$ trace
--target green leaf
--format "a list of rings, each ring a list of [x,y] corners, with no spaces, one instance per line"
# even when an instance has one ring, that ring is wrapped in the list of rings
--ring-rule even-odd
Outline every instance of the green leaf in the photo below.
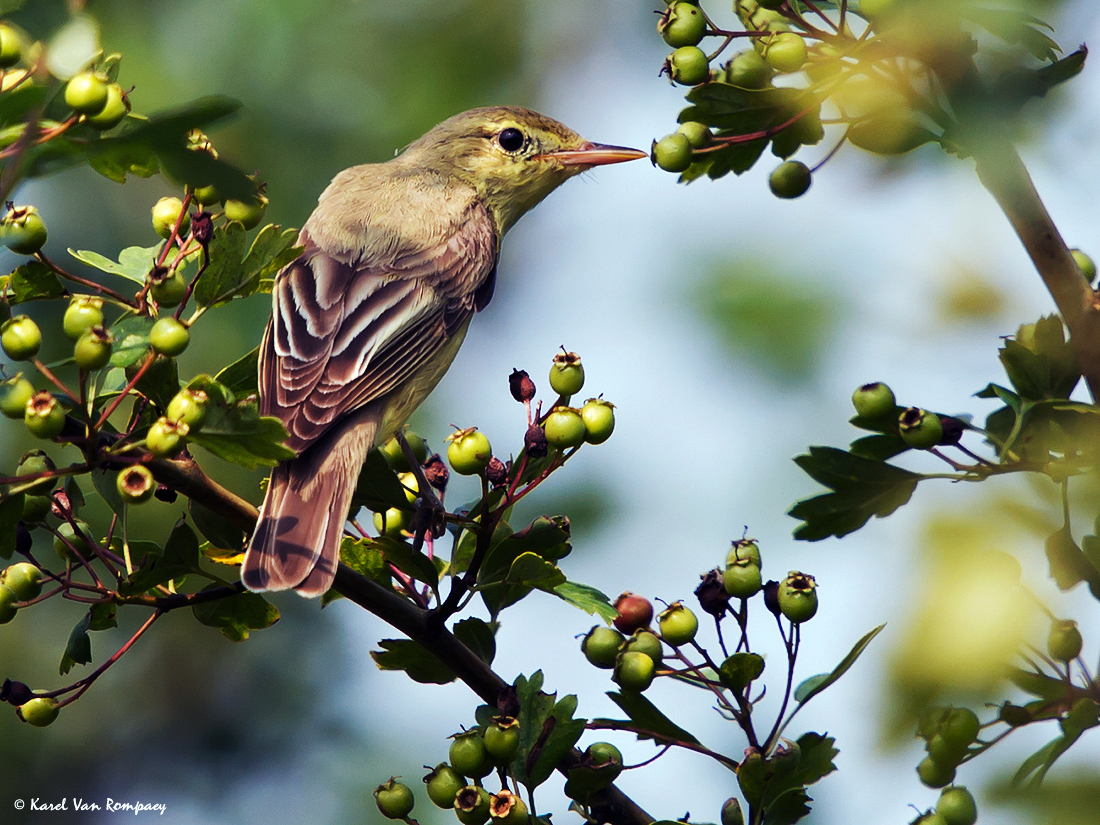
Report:
[[[89,631],[101,631],[118,627],[117,616],[117,606],[113,603],[103,603],[93,606],[89,612]]]
[[[1068,684],[1061,679],[1030,671],[1025,670],[1012,666],[1007,669],[1007,676],[1011,682],[1022,690],[1047,702],[1055,702],[1062,701],[1068,694]]]
[[[72,629],[59,665],[59,675],[67,675],[75,664],[88,664],[92,659],[90,638],[88,632],[91,620],[91,614],[89,613],[83,616]]]
[[[1045,549],[1049,564],[1051,577],[1061,590],[1068,590],[1081,581],[1086,581],[1093,592],[1100,592],[1100,571],[1089,560],[1074,540],[1068,526],[1064,526],[1048,537],[1045,543]]]
[[[835,739],[826,735],[811,732],[807,732],[797,739],[801,753],[797,770],[795,776],[804,787],[813,784],[837,769],[833,761],[840,752],[835,747]]]
[[[800,705],[804,704],[840,679],[852,666],[870,643],[884,628],[886,624],[882,624],[866,634],[859,640],[841,661],[830,673],[814,676],[802,682],[795,691],[794,698]]]
[[[1061,50],[1057,43],[1040,31],[1040,27],[1050,29],[1049,25],[1026,13],[1009,10],[964,7],[961,11],[963,17],[977,23],[993,35],[1010,45],[1020,45],[1036,58],[1043,60],[1053,60]]]
[[[1011,110],[1017,109],[1030,99],[1044,97],[1051,89],[1073,78],[1083,70],[1088,52],[1087,48],[1083,46],[1071,54],[1038,69],[1020,67],[1010,69],[997,78],[993,86],[992,95],[1005,108]]]
[[[198,540],[189,526],[180,520],[175,526],[164,548],[152,542],[144,541],[130,542],[131,558],[141,558],[140,564],[127,579],[120,583],[119,592],[125,595],[142,593],[167,582],[181,579],[198,569]]]
[[[802,787],[788,789],[784,794],[765,806],[762,825],[792,825],[811,813],[809,804],[812,800]]]
[[[340,548],[340,561],[367,578],[389,588],[391,581],[388,567],[382,549],[374,540],[363,538],[357,539],[345,536],[342,540]]]
[[[673,723],[666,715],[640,693],[622,692],[611,691],[606,695],[627,714],[630,725],[640,740],[650,739],[656,742],[684,742],[698,745],[699,741],[689,732]],[[595,721],[622,724],[614,720],[600,720]]]
[[[728,657],[722,663],[719,668],[719,677],[723,685],[736,693],[742,693],[750,683],[761,676],[765,668],[764,658],[758,654],[746,652],[737,652]]]
[[[243,548],[245,535],[243,530],[228,519],[192,499],[188,499],[188,507],[193,523],[205,539],[214,547],[224,550],[239,551]]]
[[[64,289],[58,277],[38,260],[31,260],[19,266],[7,276],[7,298],[9,303],[15,305],[34,300],[59,298],[64,294]]]
[[[456,623],[453,629],[454,635],[482,661],[487,665],[491,665],[496,653],[494,631],[487,623],[480,619],[473,617],[469,617]]]
[[[92,470],[90,474],[93,486],[110,509],[117,515],[122,515],[125,505],[118,491],[117,484],[118,470],[109,470],[101,467]]]
[[[618,616],[618,612],[613,606],[608,596],[592,586],[576,582],[566,581],[554,587],[552,591],[554,595],[591,615],[597,615],[606,622],[611,622]]]
[[[246,252],[247,232],[239,222],[230,222],[216,228],[209,245],[210,263],[196,284],[193,294],[194,299],[200,307],[215,306],[228,300],[244,281],[243,263]]]
[[[0,499],[0,558],[7,559],[11,558],[16,546],[16,532],[22,516],[25,496],[22,492],[14,495],[3,495]]]
[[[537,670],[529,679],[520,674],[514,685],[520,707],[518,718],[520,729],[520,750],[513,767],[517,779],[531,791],[552,775],[557,766],[571,750],[585,730],[585,719],[573,719],[577,704],[576,696],[568,695],[555,702],[556,694],[548,694],[542,691],[543,673]]]
[[[259,347],[257,346],[239,359],[224,368],[214,376],[215,381],[223,385],[237,397],[258,393],[258,357]]]
[[[848,141],[859,148],[877,154],[891,156],[905,154],[928,143],[938,141],[938,136],[921,124],[911,110],[903,108],[899,111],[865,118],[857,121],[851,125],[847,133]]]
[[[232,595],[225,598],[198,604],[191,609],[195,617],[202,624],[219,629],[225,637],[233,641],[244,641],[249,637],[250,631],[264,629],[274,624],[279,618],[279,611],[258,593],[244,592]],[[211,584],[200,592],[204,592],[225,586],[218,584]]]
[[[197,377],[188,383],[188,387],[206,392],[209,398],[206,419],[200,431],[189,435],[189,439],[221,458],[251,470],[259,466],[273,466],[280,461],[295,457],[294,451],[284,445],[287,434],[280,420],[270,416],[259,416],[257,400],[253,396],[238,402],[230,390],[205,374]]]
[[[409,504],[405,491],[394,470],[390,468],[380,451],[376,449],[370,451],[360,471],[352,498],[352,510],[363,507],[376,512],[382,512],[393,507],[407,509]]]
[[[795,462],[813,478],[834,491],[797,502],[787,514],[803,521],[794,534],[796,539],[814,541],[832,536],[841,537],[861,528],[873,516],[886,517],[909,500],[922,476],[883,462],[867,459],[836,448],[815,446],[806,454],[795,457]]]
[[[386,561],[408,576],[425,583],[435,590],[439,580],[439,572],[432,560],[422,553],[414,551],[410,544],[393,538],[385,537],[379,537],[374,540],[375,546],[382,550]]]
[[[555,565],[532,552],[525,552],[518,556],[514,561],[505,579],[506,583],[535,588],[552,593],[556,587],[567,580],[564,573]]]
[[[123,249],[119,254],[119,259],[117,263],[94,251],[67,249],[70,255],[85,264],[105,272],[117,275],[139,284],[144,284],[147,276],[153,267],[161,248],[159,244],[157,246],[145,248],[134,246]]]
[[[145,357],[149,351],[148,334],[154,322],[151,318],[144,316],[126,316],[111,327],[115,340],[112,350],[110,365],[117,368],[129,368]],[[176,392],[179,386],[177,377],[172,393]],[[162,370],[158,375],[163,376],[168,370]]]
[[[384,639],[378,642],[383,651],[371,651],[370,656],[381,670],[402,670],[416,682],[426,684],[444,684],[454,681],[456,676],[440,659],[416,642],[409,640]]]
[[[849,452],[854,455],[876,461],[884,461],[910,449],[903,439],[898,434],[877,434],[859,438],[850,444]]]

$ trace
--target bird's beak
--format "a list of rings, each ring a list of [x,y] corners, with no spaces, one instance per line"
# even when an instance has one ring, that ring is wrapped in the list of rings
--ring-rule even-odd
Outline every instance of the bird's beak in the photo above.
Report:
[[[593,166],[619,163],[648,157],[647,153],[631,148],[587,142],[577,149],[565,150],[558,150],[540,155],[535,157],[550,159],[564,166]]]

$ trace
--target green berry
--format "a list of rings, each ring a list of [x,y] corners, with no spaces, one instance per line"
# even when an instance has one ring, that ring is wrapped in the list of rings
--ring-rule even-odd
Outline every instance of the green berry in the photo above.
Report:
[[[917,449],[929,449],[939,444],[944,432],[941,420],[936,414],[916,407],[909,407],[899,416],[899,433],[901,437],[909,447]]]
[[[146,502],[152,498],[157,488],[157,484],[150,470],[142,465],[130,465],[119,472],[116,481],[116,487],[123,501],[130,504],[140,504]]]
[[[39,251],[46,242],[48,235],[46,226],[37,208],[32,206],[18,206],[10,209],[0,221],[0,241],[15,253],[25,255],[33,255]]]
[[[93,327],[102,325],[104,320],[103,308],[103,300],[97,296],[87,295],[79,295],[73,297],[63,316],[63,330],[66,337],[75,342],[79,339],[84,332]]]
[[[0,68],[6,69],[16,64],[22,59],[23,47],[22,39],[18,32],[8,25],[0,24]]]
[[[0,413],[9,418],[21,420],[24,416],[26,405],[35,392],[33,384],[23,376],[23,372],[18,374],[0,384]]]
[[[5,568],[0,574],[0,584],[10,589],[20,602],[30,601],[40,595],[42,588],[42,572],[38,567],[28,562],[20,562]]]
[[[186,424],[191,432],[197,432],[202,426],[206,419],[209,402],[209,397],[206,392],[184,387],[170,401],[165,412],[168,419]]]
[[[549,375],[549,382],[552,390],[561,396],[567,397],[579,392],[584,385],[584,370],[580,356],[573,352],[564,351],[554,357]]]
[[[19,716],[30,725],[37,727],[46,727],[55,721],[59,713],[57,702],[53,697],[37,697],[21,705],[18,709]]]
[[[27,452],[21,458],[16,470],[17,477],[26,477],[51,472],[57,469],[52,459],[42,450],[36,449]],[[24,491],[28,495],[46,496],[53,490],[57,483],[57,476],[47,476],[36,482]]]
[[[818,607],[818,598],[816,592],[816,581],[812,576],[796,571],[791,571],[786,579],[780,583],[777,595],[778,599],[780,612],[793,623],[798,624],[807,621],[815,615]]]
[[[448,437],[447,459],[454,471],[462,475],[472,475],[482,473],[492,457],[492,449],[488,438],[474,427],[463,430],[459,430]]]
[[[93,115],[88,115],[85,119],[85,123],[95,129],[102,131],[110,129],[120,124],[132,108],[121,85],[117,83],[110,83],[107,88],[107,99],[101,111]]]
[[[677,648],[692,641],[697,633],[699,624],[697,616],[680,602],[676,602],[671,605],[658,616],[658,625],[661,637],[665,643]]]
[[[710,144],[713,135],[709,127],[702,123],[695,121],[689,121],[681,124],[677,129],[677,133],[686,136],[691,147],[695,149],[702,148]]]
[[[873,382],[862,385],[853,392],[852,402],[858,415],[863,418],[870,419],[880,418],[893,413],[897,407],[895,396],[890,387],[882,382]]]
[[[616,660],[624,641],[623,635],[614,629],[601,625],[597,625],[591,629],[582,642],[582,651],[589,662],[598,668],[609,669],[613,668]]]
[[[50,496],[42,495],[25,495],[21,517],[21,520],[27,524],[36,524],[42,522],[51,511],[53,501]]]
[[[149,342],[154,352],[170,357],[175,357],[185,351],[189,343],[190,337],[189,331],[186,325],[174,317],[169,316],[158,319],[153,325],[149,333]]]
[[[73,549],[86,561],[94,556],[94,549],[83,536],[90,536],[90,527],[84,522],[77,520],[74,524],[66,521],[59,525],[53,543],[55,551],[63,561],[77,561]]]
[[[761,89],[768,86],[774,71],[754,48],[737,53],[724,68],[725,83],[746,89]]]
[[[567,796],[585,803],[592,793],[607,787],[616,779],[623,769],[622,753],[613,744],[605,742],[595,742],[587,748],[581,763],[569,769],[565,792]]]
[[[523,825],[529,821],[529,815],[527,807],[521,798],[505,789],[496,794],[490,796],[490,817],[493,825]]]
[[[378,535],[394,538],[400,538],[411,529],[413,515],[412,511],[399,508],[390,508],[383,512],[375,512],[373,518],[373,524]]]
[[[969,791],[963,786],[952,786],[942,791],[936,806],[936,813],[943,818],[946,825],[974,825],[978,816],[975,800]]]
[[[91,70],[87,70],[79,73],[70,79],[66,85],[64,93],[65,104],[75,112],[86,115],[94,115],[100,113],[104,108],[108,99],[108,80],[106,76]]]
[[[489,774],[494,767],[486,749],[483,737],[480,731],[475,729],[452,736],[452,740],[448,753],[448,760],[455,771],[466,777],[479,779]]]
[[[1080,655],[1084,643],[1076,622],[1072,620],[1055,620],[1052,624],[1048,639],[1048,652],[1053,659],[1065,662],[1071,661]]]
[[[651,161],[662,170],[674,173],[682,172],[689,168],[692,162],[693,155],[691,143],[688,137],[678,132],[666,136],[660,140],[653,143],[651,149]]]
[[[438,807],[445,809],[451,809],[455,807],[456,796],[465,786],[465,780],[446,762],[437,765],[423,780],[430,800]]]
[[[785,161],[774,170],[769,177],[769,188],[776,197],[787,199],[792,199],[800,197],[810,188],[812,181],[812,174],[810,169],[803,163],[799,161]]]
[[[161,307],[174,307],[179,305],[184,299],[187,293],[188,283],[178,270],[174,272],[165,272],[163,276],[153,278],[150,293],[154,301]]]
[[[726,593],[732,597],[744,599],[752,597],[762,589],[761,560],[758,545],[751,538],[732,542],[731,548],[727,556],[725,569],[723,573],[723,585]]]
[[[634,632],[623,644],[622,652],[642,652],[651,658],[655,664],[659,664],[663,658],[663,649],[660,638],[652,631],[641,629]]]
[[[600,444],[606,441],[611,435],[615,426],[614,405],[600,397],[586,400],[580,411],[585,427],[585,434],[584,439],[587,443]]]
[[[944,738],[949,746],[959,751],[963,751],[976,741],[981,727],[977,715],[967,708],[952,708],[940,724],[939,732]]]
[[[520,742],[520,728],[518,720],[513,717],[501,716],[493,719],[484,730],[483,738],[486,750],[490,758],[499,766],[506,766],[512,762],[519,750]]]
[[[1095,280],[1097,273],[1097,268],[1095,263],[1091,257],[1079,249],[1070,249],[1071,254],[1086,280],[1090,283]]]
[[[246,201],[229,200],[225,202],[224,210],[227,220],[240,222],[246,230],[256,227],[262,220],[269,202],[267,197],[262,194]]]
[[[200,206],[212,206],[222,201],[221,195],[214,184],[208,186],[198,187],[193,190],[194,199]]]
[[[36,356],[42,344],[42,335],[38,326],[29,316],[19,315],[11,318],[0,327],[0,345],[8,356],[14,361],[28,360]]]
[[[411,789],[406,785],[397,781],[396,778],[391,778],[388,782],[377,787],[373,793],[379,811],[389,819],[406,819],[413,809],[415,800]]]
[[[34,394],[26,405],[24,413],[24,422],[29,431],[38,438],[45,439],[52,439],[58,436],[64,428],[66,417],[65,410],[49,392],[43,391]]]
[[[556,407],[547,416],[543,425],[548,445],[559,450],[564,450],[578,446],[584,442],[586,433],[585,423],[579,410],[567,407]]]
[[[621,752],[617,747],[610,743],[606,742],[596,742],[589,746],[585,751],[585,755],[593,766],[614,765],[621,771],[623,764],[623,757]]]
[[[378,448],[389,466],[396,472],[404,473],[412,470],[396,436],[389,439]],[[404,435],[418,463],[422,464],[427,460],[428,454],[427,444],[420,435],[410,430],[405,430]]]
[[[805,63],[807,56],[807,47],[805,39],[800,35],[793,32],[780,32],[771,36],[764,45],[763,58],[772,68],[781,73],[790,73],[800,70]]]
[[[158,457],[171,457],[181,450],[190,428],[181,422],[173,421],[165,417],[161,417],[151,425],[146,437],[146,448],[154,455]]]
[[[666,60],[667,71],[674,82],[681,85],[694,86],[704,82],[709,76],[709,64],[706,54],[696,46],[683,46],[675,50]]]
[[[929,756],[922,760],[917,769],[918,777],[923,784],[932,788],[941,788],[951,783],[955,779],[956,768],[954,764],[937,762]]]
[[[17,603],[22,600],[14,591],[5,585],[0,585],[0,625],[6,624],[12,621],[18,613]]]
[[[654,660],[646,654],[638,651],[625,651],[617,659],[612,678],[622,688],[629,691],[641,692],[647,689],[652,682],[655,675],[656,666]]]
[[[454,809],[456,817],[462,825],[482,825],[489,820],[490,813],[490,795],[483,787],[472,785],[468,785],[460,790],[455,796]]]
[[[109,363],[112,352],[113,340],[112,334],[101,325],[96,325],[84,331],[74,346],[74,360],[78,367],[88,371],[100,369]]]
[[[616,600],[613,605],[618,612],[618,616],[613,621],[615,628],[626,634],[631,634],[640,629],[647,628],[652,620],[654,613],[652,604],[645,598],[626,590]]]
[[[702,40],[706,29],[706,21],[701,9],[695,3],[685,2],[675,2],[661,16],[657,25],[658,32],[667,44],[674,48],[689,46],[694,46]]]
[[[179,222],[179,237],[186,237],[190,228],[190,216],[184,213],[183,203],[181,199],[176,197],[163,197],[153,206],[151,212],[153,228],[159,236],[166,239],[170,238],[175,230],[177,222]]]

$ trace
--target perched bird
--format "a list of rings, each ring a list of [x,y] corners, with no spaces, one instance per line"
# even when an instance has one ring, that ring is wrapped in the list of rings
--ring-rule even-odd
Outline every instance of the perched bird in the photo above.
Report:
[[[388,162],[353,167],[336,175],[298,236],[304,252],[276,275],[272,314],[259,351],[260,412],[281,419],[289,434],[287,445],[299,454],[274,468],[242,569],[243,584],[253,592],[294,588],[303,597],[321,596],[331,585],[339,559],[339,547],[358,474],[369,451],[390,437],[433,389],[455,357],[473,315],[487,305],[493,292],[502,238],[518,219],[569,178],[595,166],[646,157],[638,150],[591,143],[555,120],[521,107],[490,107],[468,111],[444,121]]]

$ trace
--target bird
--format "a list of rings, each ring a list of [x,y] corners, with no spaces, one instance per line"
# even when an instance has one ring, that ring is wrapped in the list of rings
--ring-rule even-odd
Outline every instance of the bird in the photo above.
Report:
[[[593,167],[647,157],[639,150],[590,142],[558,121],[523,107],[499,106],[473,109],[444,120],[389,161],[355,166],[336,174],[299,232],[300,255],[276,273],[272,295],[272,313],[259,347],[260,414],[279,418],[289,435],[285,443],[297,456],[275,465],[242,564],[242,584],[252,592],[292,590],[309,599],[330,589],[338,566],[340,544],[358,474],[370,450],[390,438],[434,388],[454,360],[473,316],[488,304],[494,291],[503,236],[525,214],[568,179]]]

